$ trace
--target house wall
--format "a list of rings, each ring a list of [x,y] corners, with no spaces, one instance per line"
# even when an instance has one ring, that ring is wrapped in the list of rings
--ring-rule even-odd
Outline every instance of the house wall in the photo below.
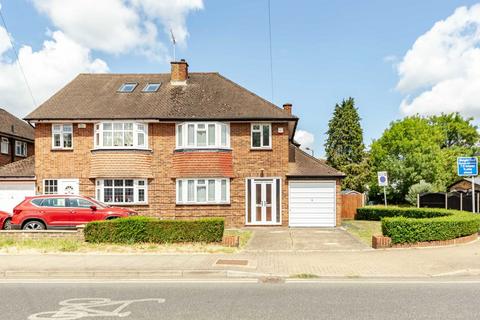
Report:
[[[116,152],[109,153],[108,157],[101,158],[91,150],[94,146],[93,131],[93,124],[87,124],[86,128],[80,130],[75,123],[73,134],[73,150],[52,150],[51,124],[38,123],[35,130],[35,152],[36,156],[35,169],[37,180],[37,193],[43,193],[43,179],[79,178],[79,190],[82,195],[95,197],[95,179],[101,171],[102,163],[114,173],[124,171],[127,164],[131,172],[141,172],[142,176],[137,178],[144,178],[146,174],[152,174],[148,180],[148,205],[142,206],[130,206],[142,214],[156,216],[166,219],[182,219],[204,217],[225,217],[227,227],[245,226],[245,179],[251,177],[260,177],[263,169],[263,177],[278,177],[282,179],[282,225],[288,225],[288,186],[286,176],[288,169],[288,157],[289,135],[287,123],[272,123],[272,150],[254,150],[250,148],[251,142],[250,123],[231,123],[230,129],[234,176],[231,180],[230,189],[230,197],[231,203],[227,205],[176,205],[175,179],[172,178],[172,163],[175,146],[175,123],[161,123],[149,124],[149,146],[152,150],[140,159],[141,167],[138,171],[134,162],[119,161]],[[138,157],[134,151],[123,151],[120,153],[124,158],[126,153],[132,152],[132,157]],[[283,127],[283,133],[278,133],[278,127]]]
[[[0,135],[0,138],[5,137],[9,139],[10,141],[9,146],[9,150],[8,154],[6,154],[0,153],[0,166],[2,166],[12,162],[24,159],[27,158],[25,157],[15,156],[15,141],[17,141],[13,138]],[[31,156],[34,155],[34,144],[31,142],[27,142],[27,157]],[[18,139],[18,141],[23,141],[25,140]],[[12,160],[12,153],[13,155],[13,161]]]

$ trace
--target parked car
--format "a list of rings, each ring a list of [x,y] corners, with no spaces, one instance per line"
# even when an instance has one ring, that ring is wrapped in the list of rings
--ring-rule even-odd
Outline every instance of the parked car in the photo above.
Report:
[[[10,214],[6,213],[7,212],[0,211],[0,230],[7,230],[11,229],[11,219]]]
[[[28,197],[22,202],[14,208],[11,220],[11,225],[12,229],[36,230],[53,229],[66,229],[75,227],[93,221],[114,219],[138,214],[131,209],[118,207],[112,207],[85,196],[61,195],[46,195],[40,196]]]

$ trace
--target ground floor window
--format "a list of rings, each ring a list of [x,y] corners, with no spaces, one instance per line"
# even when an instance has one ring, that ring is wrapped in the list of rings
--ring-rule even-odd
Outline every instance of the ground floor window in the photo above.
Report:
[[[222,178],[192,178],[188,179],[177,179],[176,184],[177,204],[223,204],[230,203],[230,179]]]
[[[104,203],[123,204],[147,204],[147,179],[96,179],[96,199]]]
[[[54,179],[47,179],[49,180],[44,180],[44,192],[42,192],[46,195],[53,194],[58,194],[58,180]]]

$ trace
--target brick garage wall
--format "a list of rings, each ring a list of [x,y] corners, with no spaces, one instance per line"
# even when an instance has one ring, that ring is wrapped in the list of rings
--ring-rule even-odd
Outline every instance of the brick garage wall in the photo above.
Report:
[[[141,214],[155,216],[166,219],[185,219],[203,217],[225,217],[227,227],[239,227],[245,225],[245,179],[251,177],[259,177],[263,168],[264,177],[278,177],[282,179],[282,224],[288,226],[288,187],[286,176],[288,169],[288,127],[286,123],[272,123],[272,150],[251,150],[250,123],[231,123],[231,142],[234,173],[235,177],[231,179],[230,194],[231,203],[227,205],[175,205],[175,181],[171,172],[173,156],[175,148],[175,123],[162,123],[160,124],[149,124],[149,146],[152,150],[151,163],[153,178],[148,180],[148,206],[130,206]],[[95,180],[91,178],[91,170],[93,142],[93,124],[87,124],[86,129],[79,129],[77,124],[74,124],[73,150],[67,151],[61,151],[51,150],[51,124],[38,124],[36,128],[36,143],[35,147],[36,159],[35,169],[37,178],[37,192],[41,193],[43,189],[43,179],[56,178],[77,178],[80,182],[80,194],[95,197]],[[283,133],[278,133],[278,127],[283,127]],[[124,170],[120,162],[118,170]]]
[[[10,230],[6,231],[0,231],[0,239],[4,240],[9,239],[17,241],[20,240],[34,240],[57,239],[65,239],[74,240],[85,241],[84,235],[83,228],[79,228],[79,229],[71,231],[58,230],[58,231],[49,230],[37,231]]]

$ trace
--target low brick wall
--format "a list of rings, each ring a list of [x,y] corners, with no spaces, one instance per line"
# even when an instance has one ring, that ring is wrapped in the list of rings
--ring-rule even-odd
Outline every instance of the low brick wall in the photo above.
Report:
[[[478,233],[476,233],[471,235],[457,238],[448,240],[438,241],[419,242],[415,243],[393,244],[391,242],[391,238],[383,236],[372,236],[372,246],[374,249],[391,248],[405,248],[428,247],[445,246],[452,245],[469,243],[478,239]]]
[[[228,247],[239,247],[239,236],[235,235],[224,235],[222,241],[222,245]]]
[[[29,239],[33,240],[52,239],[67,239],[74,240],[85,241],[84,234],[84,227],[80,227],[75,230],[49,230],[35,231],[13,230],[4,230],[0,231],[0,239],[26,240]]]

